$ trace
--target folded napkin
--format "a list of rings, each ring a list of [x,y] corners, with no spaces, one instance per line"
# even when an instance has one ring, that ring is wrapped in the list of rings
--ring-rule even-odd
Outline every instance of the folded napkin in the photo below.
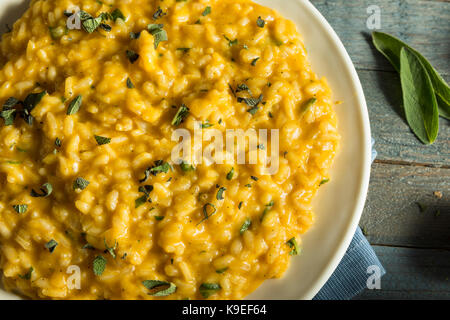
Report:
[[[328,281],[314,298],[314,300],[348,300],[356,296],[364,290],[367,286],[367,280],[373,273],[372,268],[368,270],[369,266],[375,266],[379,268],[380,276],[383,276],[386,272],[372,248],[359,227],[358,227],[354,236],[345,254],[340,263]],[[374,148],[372,151],[372,161],[376,158],[377,154]],[[372,138],[372,148],[374,144],[374,140]]]

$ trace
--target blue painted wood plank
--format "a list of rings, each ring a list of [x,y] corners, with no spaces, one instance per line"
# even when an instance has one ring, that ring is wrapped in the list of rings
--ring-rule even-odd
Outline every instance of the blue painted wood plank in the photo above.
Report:
[[[366,289],[357,299],[450,299],[450,251],[446,250],[428,250],[412,248],[397,248],[381,246],[374,246],[375,251],[387,271],[386,275],[381,280],[381,290],[370,290]]]

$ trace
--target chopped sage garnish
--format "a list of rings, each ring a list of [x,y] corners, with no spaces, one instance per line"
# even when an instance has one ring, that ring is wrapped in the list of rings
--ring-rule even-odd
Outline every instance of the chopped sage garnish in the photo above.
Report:
[[[53,189],[52,185],[49,183],[44,183],[40,189],[42,193],[39,193],[32,189],[30,195],[33,197],[46,197],[50,195],[52,193]]]
[[[236,45],[238,44],[238,39],[232,40],[230,40],[225,34],[224,37],[228,42],[229,47],[233,47],[231,46]]]
[[[180,168],[185,172],[187,172],[195,170],[195,168],[191,165],[183,161],[180,165]]]
[[[164,16],[168,14],[166,12],[165,14],[159,5],[157,11],[153,14],[152,18],[154,19],[152,20],[158,20],[158,19],[163,17]]]
[[[221,274],[225,272],[229,269],[228,267],[224,267],[224,268],[216,270],[216,273]]]
[[[228,171],[227,177],[226,175],[227,180],[232,180],[232,179],[234,175],[234,168],[233,166],[229,172]]]
[[[121,19],[124,21],[126,20],[125,16],[123,14],[120,9],[116,8],[111,14],[111,17],[114,22],[118,19],[120,18]]]
[[[102,255],[99,255],[94,259],[93,264],[93,271],[96,276],[101,276],[103,273],[106,267],[107,261]]]
[[[304,113],[307,111],[316,103],[317,99],[318,98],[312,97],[314,98],[311,98],[304,103],[301,108],[301,112]]]
[[[21,205],[13,205],[14,210],[18,213],[21,214],[26,212],[28,208],[28,205],[24,204],[19,204]]]
[[[73,99],[71,103],[70,103],[67,111],[67,115],[72,115],[78,112],[82,104],[82,95],[78,95],[77,97]]]
[[[114,241],[114,245],[113,247],[109,247],[107,243],[106,238],[104,238],[104,243],[106,251],[110,253],[110,255],[114,258],[112,259],[116,259],[116,254],[115,250],[116,250],[118,245],[117,241]]]
[[[222,200],[224,199],[223,194],[226,190],[226,188],[224,187],[220,187],[216,195],[216,199],[218,200]]]
[[[74,190],[78,189],[83,190],[91,183],[89,181],[81,177],[77,177],[73,184],[73,188]]]
[[[220,284],[216,283],[202,283],[199,289],[200,294],[206,299],[210,297],[210,296],[214,294],[221,289],[221,288]]]
[[[256,66],[257,61],[261,58],[260,57],[256,57],[258,58],[253,59],[251,63],[252,66]]]
[[[204,10],[202,14],[202,16],[206,16],[210,14],[212,10],[210,6],[207,6]]]
[[[53,252],[58,244],[54,239],[51,239],[50,241],[45,244],[45,248],[49,250],[50,253],[54,253]]]
[[[147,202],[148,198],[148,196],[146,195],[144,195],[135,200],[135,206],[136,210],[138,208]]]
[[[178,126],[179,125],[180,125],[189,114],[189,108],[184,104],[182,104],[180,108],[178,110],[172,121],[172,125]]]
[[[130,89],[136,88],[135,87],[133,83],[129,77],[128,77],[126,81],[127,87]]]
[[[26,280],[30,280],[32,276],[33,271],[34,271],[33,267],[30,267],[28,271],[23,275],[19,275],[19,278]]]
[[[94,137],[98,145],[102,145],[109,144],[111,142],[111,138],[99,136],[98,135],[94,135]]]
[[[160,42],[167,41],[168,41],[168,39],[167,32],[163,29],[163,25],[161,24],[149,24],[148,27],[148,31],[153,35],[154,39],[154,48],[157,49],[160,43]]]
[[[264,210],[261,216],[260,221],[262,222],[266,214],[271,210],[274,205],[274,201],[273,200],[271,201],[267,204],[266,205]]]
[[[252,223],[250,218],[247,218],[242,225],[240,229],[240,233],[241,235],[247,230],[248,230]]]
[[[286,243],[292,250],[288,253],[291,255],[298,255],[300,252],[300,250],[295,238],[294,236],[293,238],[289,239]]]
[[[265,28],[264,27],[266,23],[265,20],[262,19],[260,15],[257,20],[257,26],[261,28]]]
[[[210,203],[206,203],[203,207],[203,213],[204,217],[197,225],[201,224],[203,222],[208,219],[213,215],[215,214],[217,210],[214,204]],[[212,208],[213,211],[209,213],[208,210],[208,208]]]
[[[147,293],[152,296],[159,296],[159,297],[171,295],[171,294],[175,293],[177,288],[176,285],[170,282],[163,281],[157,280],[145,280],[141,283],[151,292]]]
[[[134,62],[138,60],[139,56],[140,55],[135,52],[136,51],[130,50],[126,50],[126,55],[131,63],[133,64]]]

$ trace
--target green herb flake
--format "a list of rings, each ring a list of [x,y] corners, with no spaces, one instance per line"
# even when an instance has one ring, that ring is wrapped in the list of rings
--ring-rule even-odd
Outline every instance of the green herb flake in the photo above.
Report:
[[[216,195],[216,199],[218,200],[222,200],[224,199],[223,194],[227,189],[224,187],[220,187]]]
[[[206,16],[210,14],[211,14],[211,12],[212,10],[210,6],[207,6],[204,10],[202,14],[202,16]]]
[[[251,108],[247,110],[251,115],[255,115],[258,109],[259,102],[260,103],[261,103],[263,99],[263,95],[261,94],[258,99],[254,98],[246,98],[238,97],[237,100],[240,103],[244,102],[246,104]]]
[[[135,88],[134,84],[133,83],[129,77],[128,77],[126,81],[127,87],[127,88],[131,89]]]
[[[329,182],[331,180],[328,178],[323,179],[320,183],[319,186],[323,185]]]
[[[94,135],[94,137],[98,145],[102,145],[109,144],[111,142],[111,138],[104,137],[96,135]]]
[[[180,168],[185,172],[193,171],[196,169],[193,166],[185,162],[183,162],[180,164]]]
[[[62,143],[60,139],[58,138],[56,138],[54,143],[56,147],[61,147]]]
[[[164,216],[154,216],[155,220],[160,221],[162,221],[164,218]]]
[[[78,112],[82,104],[82,95],[78,95],[75,99],[73,99],[71,103],[70,103],[67,111],[67,115],[72,115]]]
[[[136,210],[138,208],[147,202],[148,198],[148,196],[146,195],[144,195],[135,200],[135,206]]]
[[[136,61],[138,60],[139,56],[140,55],[135,52],[136,51],[130,50],[126,50],[126,55],[129,60],[132,64]]]
[[[257,61],[261,58],[260,57],[256,57],[258,58],[253,59],[251,63],[252,66],[256,66]]]
[[[45,244],[45,248],[49,250],[50,253],[54,253],[53,252],[58,244],[58,242],[57,242],[53,239],[50,240],[50,241]]]
[[[172,125],[178,126],[179,125],[180,125],[189,114],[190,110],[189,109],[186,105],[182,104],[180,108],[179,108],[172,121]]]
[[[16,111],[15,109],[3,109],[0,113],[0,117],[4,119],[4,123],[6,127],[7,126],[13,125],[15,119]]]
[[[140,186],[138,190],[138,191],[143,193],[148,196],[150,195],[151,191],[153,191],[153,189],[154,189],[152,185],[143,185],[145,186]]]
[[[26,280],[30,280],[32,276],[33,271],[34,271],[33,267],[30,267],[28,271],[23,275],[19,275],[19,278]]]
[[[157,11],[153,14],[152,18],[154,19],[152,20],[158,20],[158,19],[163,17],[164,16],[168,14],[166,13],[164,13],[162,9],[160,8],[162,7],[158,7]]]
[[[261,216],[260,221],[262,222],[267,213],[272,209],[274,205],[274,201],[273,200],[271,201],[267,204],[266,205],[264,210]]]
[[[95,248],[94,246],[88,243],[86,244],[81,248],[84,249],[94,250]]]
[[[19,204],[21,205],[14,205],[12,206],[17,213],[22,214],[26,212],[28,208],[28,205],[24,204]]]
[[[231,47],[238,44],[238,39],[233,40],[229,39],[225,34],[224,37],[228,42],[229,47]]]
[[[123,14],[120,10],[121,9],[116,8],[111,14],[111,17],[114,22],[116,22],[116,20],[120,18],[121,19],[124,21],[126,20],[125,16]]]
[[[157,160],[159,161],[155,161],[155,165],[153,167],[149,168],[149,173],[155,176],[160,173],[166,173],[171,169],[171,165],[167,162],[165,162],[162,160]]]
[[[157,49],[160,43],[160,42],[167,41],[168,41],[168,38],[167,33],[163,28],[163,24],[149,24],[148,27],[148,31],[153,35],[154,39],[154,46],[155,50]]]
[[[206,299],[210,297],[210,296],[214,294],[221,289],[221,288],[220,284],[214,283],[204,283],[200,285],[199,290],[200,294]]]
[[[224,267],[224,268],[216,270],[216,273],[221,274],[225,272],[229,269],[228,267]]]
[[[175,50],[179,51],[183,51],[181,52],[186,53],[190,51],[192,49],[190,48],[178,48]]]
[[[44,183],[40,189],[42,193],[41,194],[37,192],[33,189],[31,191],[30,195],[33,197],[46,197],[50,195],[52,193],[53,189],[52,185],[49,183]]]
[[[242,225],[240,229],[240,233],[241,235],[246,231],[248,230],[252,223],[251,219],[249,218],[247,218]]]
[[[141,32],[136,33],[132,32],[129,33],[130,39],[135,40],[140,38]]]
[[[296,241],[295,237],[294,237],[290,239],[285,243],[292,249],[289,253],[289,255],[298,255],[300,253],[300,249]]]
[[[316,102],[317,100],[318,99],[314,97],[312,98],[311,98],[304,103],[301,108],[301,112],[303,113],[307,112]]]
[[[76,189],[83,190],[91,183],[89,181],[81,177],[77,177],[73,184],[73,189],[76,190]]]
[[[96,276],[101,276],[106,268],[107,262],[106,258],[100,255],[99,255],[94,259],[93,264],[93,271]]]
[[[215,214],[217,210],[214,204],[210,203],[206,203],[203,207],[203,213],[204,217],[197,225],[201,224],[203,222],[208,219]],[[208,208],[212,208],[213,211],[209,213],[208,210]]]
[[[145,280],[141,283],[151,292],[147,293],[152,296],[162,297],[164,296],[168,296],[176,292],[177,288],[176,285],[170,282],[163,281],[157,280]]]
[[[96,18],[91,17],[87,19],[83,20],[82,18],[82,24],[83,28],[86,32],[91,33],[95,31],[100,25],[103,20],[104,19],[100,16]]]
[[[232,180],[232,179],[234,175],[234,173],[235,171],[233,166],[230,171],[228,173],[226,177],[227,180]]]
[[[104,243],[106,251],[110,253],[110,255],[114,258],[112,259],[116,259],[116,254],[115,250],[116,250],[118,245],[117,241],[114,242],[114,246],[113,247],[109,247],[107,243],[106,238],[104,238]]]
[[[266,23],[265,20],[262,19],[261,16],[259,16],[256,23],[257,23],[257,26],[261,28],[265,28],[264,27]]]
[[[238,209],[240,210],[242,208],[243,202],[244,201],[240,201],[238,205]]]
[[[201,124],[201,128],[204,129],[209,128],[215,125],[213,124],[212,124],[207,121],[207,122]]]

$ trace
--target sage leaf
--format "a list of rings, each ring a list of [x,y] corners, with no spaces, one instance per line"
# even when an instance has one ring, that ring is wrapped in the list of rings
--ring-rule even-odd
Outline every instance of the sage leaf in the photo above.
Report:
[[[388,34],[380,32],[373,32],[372,34],[373,42],[378,51],[380,51],[391,63],[396,70],[400,73],[400,53],[402,48],[405,47],[411,50],[419,59],[428,73],[434,90],[437,96],[438,96],[439,110],[441,116],[448,119],[450,118],[450,88],[446,82],[433,67],[428,60],[417,51],[398,39]]]
[[[150,291],[148,294],[154,296],[167,296],[171,294],[175,293],[177,288],[176,285],[170,282],[163,281],[157,280],[145,280],[141,283]]]
[[[434,142],[438,135],[439,123],[439,117],[436,97],[433,90],[432,82],[425,67],[416,53],[407,47],[402,47],[400,55],[400,75],[403,94],[404,109],[407,121],[411,129],[424,144],[430,144]]]

